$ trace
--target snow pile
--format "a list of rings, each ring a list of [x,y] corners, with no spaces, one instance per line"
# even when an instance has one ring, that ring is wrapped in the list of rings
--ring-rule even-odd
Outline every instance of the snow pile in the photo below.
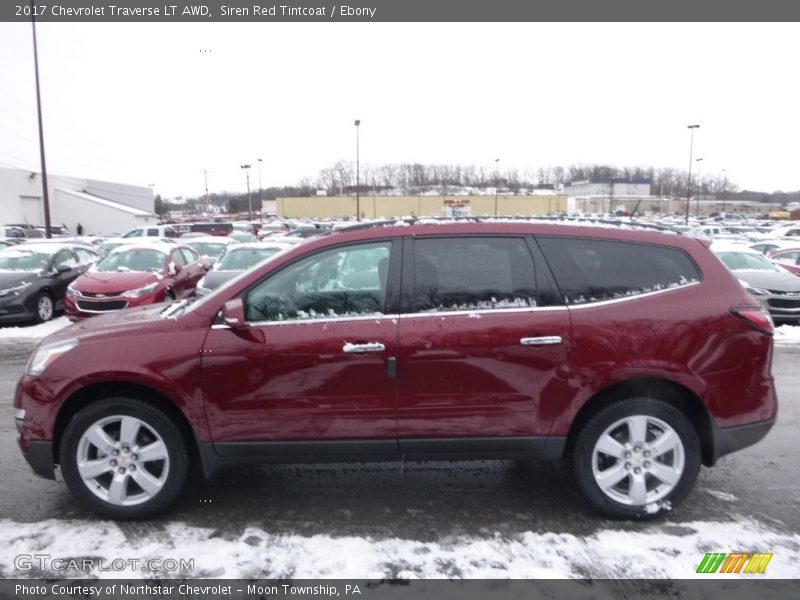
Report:
[[[34,340],[41,339],[70,325],[71,321],[63,316],[47,322],[32,326],[18,326],[4,327],[0,328],[0,339],[32,339]]]
[[[781,325],[775,328],[775,334],[774,338],[776,343],[781,344],[795,344],[800,343],[800,326]]]
[[[49,574],[16,570],[15,556],[48,553],[51,557],[65,559],[91,556],[111,564],[114,559],[194,559],[194,571],[172,575],[194,577],[261,578],[404,578],[661,578],[684,579],[697,576],[695,572],[706,552],[757,551],[775,553],[764,575],[746,577],[795,578],[800,554],[800,534],[773,531],[759,522],[743,519],[733,522],[658,523],[633,527],[638,530],[604,529],[588,537],[569,534],[521,532],[515,535],[455,536],[431,542],[392,538],[310,536],[271,533],[257,527],[247,527],[240,533],[230,534],[173,522],[131,535],[133,528],[127,523],[121,528],[110,522],[48,520],[35,523],[20,523],[0,519],[0,539],[6,540],[0,553],[0,577]],[[105,578],[125,576],[139,578],[148,574],[130,567],[123,571],[96,571],[91,574]]]

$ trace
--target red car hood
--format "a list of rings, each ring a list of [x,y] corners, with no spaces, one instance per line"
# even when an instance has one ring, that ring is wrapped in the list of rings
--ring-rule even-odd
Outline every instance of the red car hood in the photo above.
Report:
[[[163,277],[155,273],[147,272],[88,272],[78,278],[72,285],[73,288],[81,292],[96,293],[110,293],[121,292],[141,288],[159,280]]]

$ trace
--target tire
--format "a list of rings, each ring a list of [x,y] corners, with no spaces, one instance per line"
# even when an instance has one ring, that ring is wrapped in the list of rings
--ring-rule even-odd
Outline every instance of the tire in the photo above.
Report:
[[[59,457],[63,477],[72,494],[85,506],[105,516],[121,520],[146,518],[163,511],[172,505],[185,486],[189,464],[188,452],[181,432],[172,420],[160,410],[139,400],[121,397],[113,397],[94,403],[75,414],[68,423],[61,440]]]
[[[34,322],[38,324],[51,320],[55,313],[55,305],[52,297],[46,292],[42,292],[37,295],[34,308]]]
[[[653,398],[634,398],[615,402],[591,417],[577,434],[571,458],[574,475],[579,488],[584,496],[594,508],[613,518],[644,520],[654,518],[677,506],[690,492],[699,471],[701,456],[700,442],[694,427],[684,414],[669,404]]]

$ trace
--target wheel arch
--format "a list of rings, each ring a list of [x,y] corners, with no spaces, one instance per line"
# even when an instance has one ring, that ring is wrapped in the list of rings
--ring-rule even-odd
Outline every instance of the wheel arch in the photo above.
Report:
[[[162,411],[175,423],[182,435],[192,464],[199,464],[200,456],[198,449],[198,442],[193,429],[187,417],[179,407],[167,397],[158,391],[141,384],[129,382],[101,382],[88,385],[73,393],[60,407],[53,430],[53,455],[54,463],[58,465],[61,441],[67,425],[74,414],[80,410],[90,405],[112,396],[132,398],[148,404]]]
[[[703,465],[712,466],[715,460],[714,445],[713,418],[699,397],[687,387],[670,380],[655,378],[637,378],[614,383],[595,394],[583,405],[574,418],[568,433],[565,456],[571,454],[577,435],[588,421],[596,414],[611,403],[625,398],[646,397],[657,399],[669,404],[681,412],[688,418],[698,435],[702,453],[701,460]]]

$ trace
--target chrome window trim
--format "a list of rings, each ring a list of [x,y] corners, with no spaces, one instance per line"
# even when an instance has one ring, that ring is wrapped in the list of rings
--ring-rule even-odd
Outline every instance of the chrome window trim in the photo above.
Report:
[[[567,307],[571,310],[611,305],[626,302],[632,301],[657,295],[685,289],[699,285],[703,282],[700,281],[685,284],[672,288],[667,288],[659,290],[609,300],[597,301],[593,302],[589,301],[579,304],[567,304]]]

